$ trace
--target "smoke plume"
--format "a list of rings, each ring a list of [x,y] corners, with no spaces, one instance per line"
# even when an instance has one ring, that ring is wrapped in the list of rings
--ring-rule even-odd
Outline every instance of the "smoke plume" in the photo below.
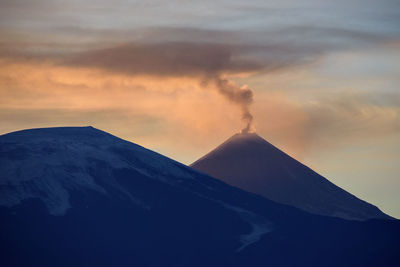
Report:
[[[219,77],[215,77],[213,80],[219,92],[229,100],[234,103],[240,105],[242,114],[242,120],[247,124],[241,131],[241,133],[247,133],[253,130],[252,121],[253,123],[253,117],[250,111],[250,106],[253,101],[253,92],[247,85],[239,86],[231,81],[227,79]]]
[[[240,50],[245,48],[221,44],[205,43],[198,43],[172,42],[170,43],[144,44],[128,44],[80,53],[74,57],[65,59],[62,64],[78,66],[95,67],[114,72],[132,75],[143,75],[163,77],[198,77],[204,87],[211,84],[225,97],[230,101],[238,105],[242,112],[242,119],[246,124],[241,132],[246,133],[252,130],[252,123],[253,117],[250,111],[250,106],[253,101],[253,92],[245,85],[241,87],[223,76],[239,73],[258,71],[264,67],[256,62],[242,59],[238,59],[234,57],[234,51]]]

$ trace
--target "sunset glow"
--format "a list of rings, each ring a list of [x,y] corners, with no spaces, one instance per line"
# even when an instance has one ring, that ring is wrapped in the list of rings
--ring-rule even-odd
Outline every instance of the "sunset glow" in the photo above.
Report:
[[[400,183],[400,46],[400,6],[398,1],[357,0],[328,2],[324,1],[254,1],[246,7],[239,1],[122,1],[46,1],[0,0],[0,134],[23,129],[56,126],[93,126],[154,150],[186,164],[191,163],[233,134],[249,127],[270,142],[328,178],[337,185],[374,204],[395,217],[400,217],[399,195]],[[365,5],[369,10],[359,9]]]

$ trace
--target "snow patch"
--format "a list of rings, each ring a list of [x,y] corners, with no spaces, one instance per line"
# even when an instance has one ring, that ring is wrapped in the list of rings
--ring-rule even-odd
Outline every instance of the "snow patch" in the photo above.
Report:
[[[250,211],[227,203],[217,199],[211,198],[198,192],[192,192],[200,197],[216,203],[222,206],[227,209],[235,212],[246,222],[251,226],[251,230],[249,233],[241,235],[239,238],[242,244],[235,252],[240,252],[248,246],[259,241],[264,234],[271,232],[274,228],[273,223],[269,221],[264,217],[256,214]]]
[[[248,246],[259,241],[263,235],[272,231],[272,229],[271,224],[258,222],[256,223],[252,222],[254,223],[250,223],[253,230],[249,233],[241,236],[240,239],[242,243],[242,246],[235,251],[239,252],[246,248]]]
[[[242,244],[235,252],[239,252],[243,250],[248,246],[259,241],[263,235],[272,231],[273,231],[273,224],[267,220],[267,219],[252,212],[244,209],[220,202],[223,206],[238,213],[244,221],[250,224],[251,228],[252,228],[250,232],[239,237]]]

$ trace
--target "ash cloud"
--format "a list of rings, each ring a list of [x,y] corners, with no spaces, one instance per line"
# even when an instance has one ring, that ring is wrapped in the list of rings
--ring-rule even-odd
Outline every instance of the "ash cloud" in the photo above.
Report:
[[[224,76],[231,74],[260,71],[264,66],[255,61],[243,59],[237,59],[234,55],[234,51],[240,50],[240,47],[222,44],[202,43],[174,43],[144,44],[131,44],[110,48],[85,52],[77,54],[72,57],[65,58],[58,64],[80,67],[90,67],[99,68],[108,71],[130,75],[142,75],[168,77],[179,77],[186,76],[199,78],[201,84],[204,88],[213,87],[224,97],[231,102],[239,106],[242,114],[242,119],[246,124],[242,132],[249,132],[252,128],[253,116],[250,111],[250,106],[253,101],[253,91],[245,85],[239,86]]]
[[[82,52],[65,58],[59,63],[66,65],[100,68],[112,72],[124,73],[130,75],[169,76],[187,76],[210,77],[222,74],[236,73],[256,71],[262,68],[261,64],[252,60],[238,59],[234,58],[234,52],[239,47],[222,44],[205,43],[171,42],[166,43],[141,43],[121,45],[109,48]]]

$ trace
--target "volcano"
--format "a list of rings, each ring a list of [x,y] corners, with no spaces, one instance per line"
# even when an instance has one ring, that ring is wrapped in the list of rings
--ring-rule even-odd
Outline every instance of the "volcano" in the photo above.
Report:
[[[75,266],[117,267],[134,266],[152,267],[161,266],[187,267],[298,266],[398,266],[400,241],[400,222],[393,220],[372,220],[361,222],[311,214],[290,206],[280,204],[257,195],[243,191],[157,153],[92,127],[64,127],[23,130],[0,136],[0,266],[66,267]]]
[[[192,164],[191,167],[208,174],[229,184],[260,195],[277,202],[293,206],[311,213],[355,220],[366,220],[374,218],[391,218],[376,207],[358,198],[337,186],[311,169],[294,159],[265,140],[255,133],[241,133],[236,134],[212,151]]]

